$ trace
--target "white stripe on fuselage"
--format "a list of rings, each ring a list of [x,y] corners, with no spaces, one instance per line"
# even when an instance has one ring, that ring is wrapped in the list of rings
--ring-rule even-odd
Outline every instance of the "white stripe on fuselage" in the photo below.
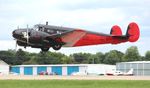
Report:
[[[67,44],[63,45],[66,47],[74,46],[74,43],[75,45],[77,41],[78,42],[85,34],[86,36],[86,32],[84,31],[75,31],[73,32],[63,36],[61,39],[63,39],[61,40]]]

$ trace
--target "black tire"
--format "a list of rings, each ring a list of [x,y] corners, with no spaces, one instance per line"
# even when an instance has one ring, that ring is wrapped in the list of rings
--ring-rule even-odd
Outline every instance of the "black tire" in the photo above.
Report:
[[[44,52],[46,52],[50,49],[46,47],[42,47],[41,50]]]
[[[63,45],[57,44],[51,47],[55,50],[60,50],[62,46]]]

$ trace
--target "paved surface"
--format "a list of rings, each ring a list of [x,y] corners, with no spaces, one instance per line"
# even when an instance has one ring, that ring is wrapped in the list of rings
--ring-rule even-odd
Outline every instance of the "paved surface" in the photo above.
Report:
[[[42,76],[44,75],[40,76],[30,76],[16,75],[1,75],[0,78],[0,80],[54,80],[52,79],[61,80],[150,80],[150,76]]]

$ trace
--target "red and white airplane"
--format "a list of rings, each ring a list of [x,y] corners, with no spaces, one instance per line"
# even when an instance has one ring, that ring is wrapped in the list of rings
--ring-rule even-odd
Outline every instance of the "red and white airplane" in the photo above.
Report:
[[[111,76],[133,76],[134,75],[133,72],[133,68],[131,68],[128,72],[116,71],[114,71],[106,72],[106,75]]]
[[[134,42],[138,40],[140,35],[140,33],[138,25],[134,22],[130,23],[127,28],[127,31],[125,35],[122,35],[122,32],[120,27],[116,25],[111,28],[110,34],[99,33],[95,32],[88,31],[81,29],[64,27],[54,26],[48,25],[48,21],[46,25],[42,24],[38,24],[33,28],[23,28],[17,29],[13,31],[13,36],[16,40],[16,43],[20,46],[36,48],[41,48],[42,51],[48,51],[51,46],[54,50],[58,50],[62,47],[70,47],[85,46],[89,45],[106,44],[117,44],[127,42]]]

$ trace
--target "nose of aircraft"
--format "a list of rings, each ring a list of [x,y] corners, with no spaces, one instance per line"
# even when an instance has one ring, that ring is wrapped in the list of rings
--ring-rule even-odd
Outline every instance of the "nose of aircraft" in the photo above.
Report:
[[[20,38],[21,34],[20,30],[18,28],[16,31],[15,29],[12,33],[13,37],[16,38]]]
[[[16,34],[16,30],[15,29],[12,33],[13,35]]]

